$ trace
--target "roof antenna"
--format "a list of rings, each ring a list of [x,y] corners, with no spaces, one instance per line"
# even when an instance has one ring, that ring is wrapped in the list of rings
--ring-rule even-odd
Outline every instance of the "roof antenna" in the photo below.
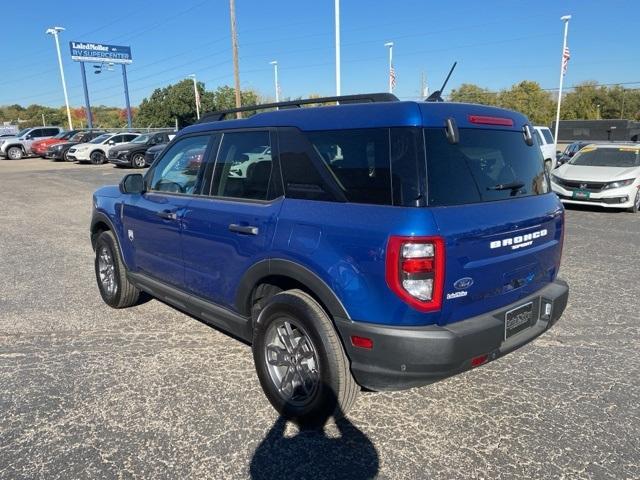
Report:
[[[447,84],[457,64],[457,60],[451,68],[442,86],[439,90],[434,91],[425,101],[430,102],[442,102],[444,101],[441,95]]]

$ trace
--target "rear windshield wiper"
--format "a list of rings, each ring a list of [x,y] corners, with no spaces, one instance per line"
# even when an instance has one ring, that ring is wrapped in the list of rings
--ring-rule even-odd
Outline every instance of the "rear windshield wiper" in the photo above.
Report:
[[[512,192],[516,192],[522,188],[523,188],[525,184],[521,182],[517,181],[501,184],[497,184],[493,186],[487,187],[487,190],[495,190],[499,191],[506,190],[511,190]]]

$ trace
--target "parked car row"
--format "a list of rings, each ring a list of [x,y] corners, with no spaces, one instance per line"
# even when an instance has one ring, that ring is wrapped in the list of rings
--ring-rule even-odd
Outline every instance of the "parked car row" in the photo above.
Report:
[[[83,163],[102,164],[108,161],[117,166],[127,166],[135,168],[143,168],[150,165],[155,160],[155,155],[163,149],[175,135],[170,131],[147,133],[142,134],[138,132],[109,132],[102,130],[88,130],[84,129],[65,131],[58,127],[36,127],[22,130],[15,135],[0,137],[0,157],[16,160],[29,156],[37,156],[57,161],[65,161]],[[146,155],[148,149],[154,148],[152,154]]]

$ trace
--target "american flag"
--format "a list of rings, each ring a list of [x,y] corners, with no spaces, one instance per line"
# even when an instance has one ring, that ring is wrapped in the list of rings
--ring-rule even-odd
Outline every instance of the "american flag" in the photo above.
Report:
[[[393,68],[393,64],[390,68],[390,82],[391,90],[395,89],[396,85],[396,76],[394,66]]]
[[[565,75],[567,70],[568,64],[570,58],[570,54],[569,47],[565,47],[563,52],[562,61],[562,69],[563,75]]]

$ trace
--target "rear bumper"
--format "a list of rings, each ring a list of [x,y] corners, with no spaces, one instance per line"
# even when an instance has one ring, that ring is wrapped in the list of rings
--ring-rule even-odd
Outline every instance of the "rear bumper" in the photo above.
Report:
[[[352,374],[361,386],[375,390],[398,390],[428,384],[470,369],[474,358],[484,355],[488,356],[487,360],[493,360],[526,344],[541,334],[557,322],[567,305],[569,290],[568,284],[560,279],[535,293],[513,304],[482,315],[443,326],[432,325],[423,327],[394,327],[356,322],[345,319],[335,319],[337,327],[351,361]],[[505,312],[532,301],[535,324],[505,340]],[[369,338],[374,342],[371,350],[355,347],[351,343],[351,335]],[[551,315],[546,319],[541,312],[543,303],[551,303]]]

